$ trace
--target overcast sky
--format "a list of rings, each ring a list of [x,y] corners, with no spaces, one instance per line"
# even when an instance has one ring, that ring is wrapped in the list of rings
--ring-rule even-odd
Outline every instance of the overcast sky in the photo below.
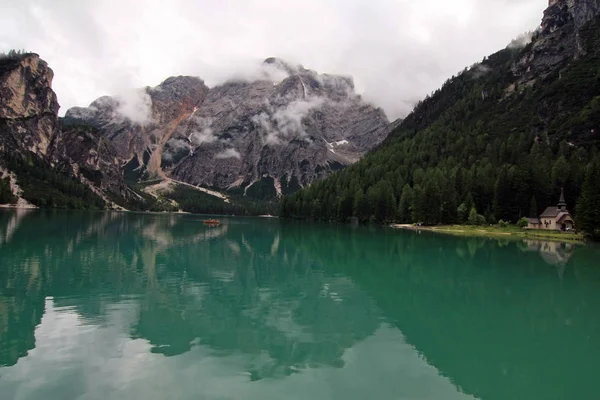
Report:
[[[54,88],[58,95],[62,115],[71,106],[88,104],[101,95],[119,93],[134,87],[155,86],[169,76],[183,74],[200,76],[211,87],[271,56],[277,56],[321,72],[353,75],[358,91],[368,100],[384,108],[390,120],[405,115],[415,103],[463,68],[504,47],[515,37],[538,26],[548,0],[180,0],[0,0],[0,51],[22,48],[39,53],[55,71]]]

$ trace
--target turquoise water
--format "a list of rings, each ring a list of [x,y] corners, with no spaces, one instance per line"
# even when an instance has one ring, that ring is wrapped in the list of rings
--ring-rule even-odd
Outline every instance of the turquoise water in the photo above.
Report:
[[[205,227],[199,216],[25,211],[0,211],[0,399],[523,399],[600,399],[600,248],[593,246],[572,246],[540,242],[517,242],[446,236],[372,228],[291,223],[262,219],[228,219],[218,228]]]

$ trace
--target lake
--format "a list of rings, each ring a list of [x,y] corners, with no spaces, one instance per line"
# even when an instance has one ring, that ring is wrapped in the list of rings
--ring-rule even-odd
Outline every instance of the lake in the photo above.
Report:
[[[202,216],[12,210],[0,212],[0,399],[445,399],[599,399],[600,391],[600,247],[549,243],[467,238],[378,228],[286,222],[271,219],[230,218],[217,227],[204,226]]]

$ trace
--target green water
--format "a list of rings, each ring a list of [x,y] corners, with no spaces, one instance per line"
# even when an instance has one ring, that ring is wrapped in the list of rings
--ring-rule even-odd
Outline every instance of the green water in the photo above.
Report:
[[[96,213],[1,211],[0,216],[0,399],[353,399],[600,399],[600,248],[593,247],[460,238],[374,228],[301,224],[259,219],[228,219],[218,228],[205,227],[199,216]]]

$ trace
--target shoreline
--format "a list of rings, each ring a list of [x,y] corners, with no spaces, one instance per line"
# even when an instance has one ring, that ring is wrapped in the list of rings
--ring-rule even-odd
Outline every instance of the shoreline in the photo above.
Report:
[[[267,214],[263,215],[232,215],[210,214],[206,214],[187,212],[182,210],[174,211],[150,211],[119,209],[96,209],[98,210],[80,209],[54,208],[44,208],[35,206],[0,204],[0,210],[4,209],[9,210],[52,210],[75,211],[111,212],[144,214],[167,215],[165,214],[182,215],[213,216],[222,217],[238,217],[242,218],[244,217],[270,219],[279,219],[279,216]]]
[[[23,209],[30,210],[39,209],[38,207],[31,205],[16,205],[4,204],[0,204],[0,208],[3,209]]]
[[[465,225],[416,226],[408,224],[391,224],[390,228],[417,231],[426,231],[443,234],[458,236],[481,237],[487,237],[499,239],[503,238],[517,240],[539,240],[585,244],[585,240],[583,236],[579,234],[573,234],[556,231],[541,231],[521,229],[513,226],[508,228],[501,228],[497,226],[489,227],[484,227]]]

